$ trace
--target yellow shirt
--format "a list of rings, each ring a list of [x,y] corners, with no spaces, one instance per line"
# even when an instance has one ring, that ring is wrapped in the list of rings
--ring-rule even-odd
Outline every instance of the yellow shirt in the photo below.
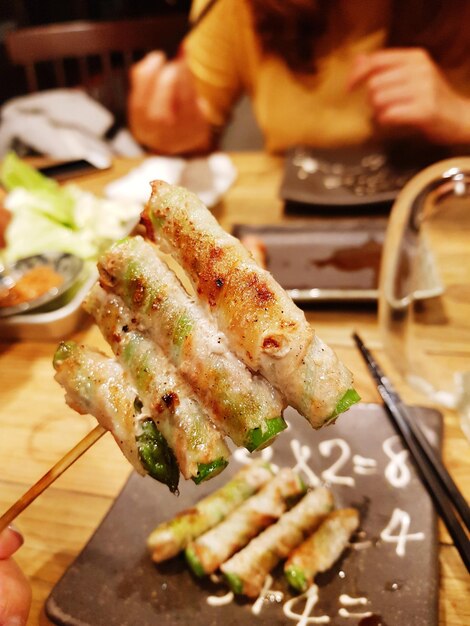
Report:
[[[187,39],[185,47],[190,68],[196,79],[198,91],[206,102],[210,121],[217,125],[225,123],[230,114],[231,107],[242,92],[247,92],[251,98],[255,115],[265,138],[266,148],[270,151],[282,151],[292,145],[331,146],[359,143],[371,138],[374,133],[371,112],[363,89],[347,92],[346,83],[356,54],[370,52],[383,47],[388,19],[388,0],[378,0],[368,3],[365,11],[363,0],[340,0],[326,35],[318,43],[317,72],[309,76],[293,74],[281,59],[262,54],[253,26],[248,0],[219,0],[209,13]],[[193,10],[196,14],[207,0],[196,0]]]

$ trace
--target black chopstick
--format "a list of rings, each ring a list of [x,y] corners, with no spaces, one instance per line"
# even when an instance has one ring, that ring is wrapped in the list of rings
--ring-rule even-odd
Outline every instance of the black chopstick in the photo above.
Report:
[[[414,419],[409,417],[409,413],[407,408],[380,367],[364,344],[356,332],[353,336],[359,349],[376,381],[384,386],[393,402],[400,408],[406,419],[408,427],[428,458],[440,480],[444,489],[448,492],[454,503],[454,505],[467,529],[470,530],[470,508],[468,504],[450,475],[447,470],[438,457],[418,424]]]
[[[186,34],[187,34],[196,28],[205,18],[213,8],[218,1],[219,0],[208,0],[197,16],[190,22],[189,29]]]
[[[439,514],[443,520],[468,571],[470,572],[470,541],[458,518],[454,512],[454,508],[458,511],[465,526],[469,530],[470,510],[467,503],[444,466],[433,450],[424,434],[414,420],[410,416],[407,408],[357,333],[353,333],[353,337],[377,385],[378,390],[382,398],[394,425],[411,454],[412,458],[420,473],[423,482],[434,503]]]

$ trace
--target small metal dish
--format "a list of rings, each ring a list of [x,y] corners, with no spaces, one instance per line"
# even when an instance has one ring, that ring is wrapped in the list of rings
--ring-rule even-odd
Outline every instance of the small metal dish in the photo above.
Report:
[[[38,254],[21,259],[0,271],[0,290],[9,289],[18,281],[30,271],[39,267],[48,267],[62,278],[60,285],[53,287],[35,298],[10,306],[0,306],[0,317],[6,317],[28,312],[50,303],[67,291],[76,281],[85,265],[81,258],[69,253],[51,251]]]

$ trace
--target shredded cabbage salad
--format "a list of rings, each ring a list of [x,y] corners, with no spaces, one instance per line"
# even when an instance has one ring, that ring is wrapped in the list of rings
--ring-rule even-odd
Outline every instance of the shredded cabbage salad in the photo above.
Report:
[[[46,251],[60,251],[72,253],[86,260],[95,261],[101,253],[105,249],[114,241],[128,234],[138,220],[142,208],[141,204],[100,198],[71,184],[61,186],[54,180],[46,177],[11,152],[4,158],[0,171],[0,181],[8,192],[3,204],[13,215],[5,233],[6,247],[4,254],[4,262],[9,263],[21,258]]]

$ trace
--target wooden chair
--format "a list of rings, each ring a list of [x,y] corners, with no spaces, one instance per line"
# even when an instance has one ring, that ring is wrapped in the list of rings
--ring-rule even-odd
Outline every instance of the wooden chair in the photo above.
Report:
[[[187,29],[187,17],[183,14],[171,14],[140,19],[109,22],[79,21],[27,28],[9,32],[6,37],[6,51],[12,63],[25,66],[28,92],[37,92],[41,87],[41,79],[45,79],[45,87],[68,87],[80,85],[92,96],[114,113],[118,121],[123,121],[125,117],[128,72],[132,63],[152,49],[164,50],[170,56],[174,54]],[[46,66],[52,64],[53,72]]]

